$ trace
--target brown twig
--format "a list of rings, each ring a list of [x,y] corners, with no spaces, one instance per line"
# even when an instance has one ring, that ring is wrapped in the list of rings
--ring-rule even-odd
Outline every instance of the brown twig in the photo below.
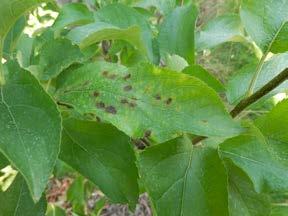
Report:
[[[238,116],[241,112],[254,103],[273,90],[281,84],[288,79],[288,68],[287,68],[279,74],[270,81],[265,85],[249,97],[245,98],[242,100],[231,110],[230,115],[234,118]],[[198,136],[192,140],[193,145],[195,145],[207,138],[208,137]]]

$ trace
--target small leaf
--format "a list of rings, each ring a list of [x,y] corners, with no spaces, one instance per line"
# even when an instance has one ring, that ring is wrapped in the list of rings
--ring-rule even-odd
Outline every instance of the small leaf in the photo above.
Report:
[[[275,53],[288,51],[287,46],[288,41],[286,36],[288,32],[288,23],[287,25],[288,17],[288,10],[287,6],[288,2],[287,0],[276,1],[266,0],[243,0],[241,6],[241,18],[247,32],[256,43],[260,47],[264,53],[271,51]]]
[[[227,178],[223,164],[218,156],[217,151],[211,148],[203,147],[193,147],[190,141],[184,138],[178,138],[149,148],[140,154],[138,163],[141,179],[142,179],[155,208],[158,216],[200,215],[228,215],[227,184]]]
[[[186,132],[199,135],[222,137],[230,137],[240,133],[241,130],[238,124],[229,116],[216,92],[215,92],[201,81],[193,77],[165,69],[158,68],[148,64],[142,64],[129,70],[123,66],[104,62],[88,64],[73,71],[63,73],[58,82],[58,90],[56,94],[58,100],[71,105],[81,114],[90,113],[97,115],[102,119],[111,123],[131,137],[136,138],[140,138],[144,136],[146,131],[151,131],[149,138],[158,142],[163,142],[181,135],[182,133]],[[221,127],[218,126],[221,121]]]
[[[42,46],[39,52],[39,65],[41,69],[39,74],[37,74],[40,80],[48,80],[57,77],[62,71],[70,66],[75,63],[80,63],[85,60],[85,56],[76,45],[72,45],[70,41],[66,39],[56,39],[54,40],[50,40]]]
[[[168,14],[175,8],[176,4],[176,0],[143,0],[138,3],[136,3],[136,6],[139,7],[148,8],[153,6],[157,8],[160,12],[164,14]]]
[[[220,16],[208,22],[200,31],[196,33],[196,47],[197,51],[201,51],[205,49],[209,49],[228,41],[239,41],[244,40],[244,33],[243,28],[239,15],[233,14],[228,14],[226,15]]]
[[[39,202],[35,204],[31,197],[29,193],[29,190],[25,181],[19,173],[16,177],[12,184],[6,192],[1,192],[0,190],[0,215],[3,216],[44,216],[46,211],[47,204],[44,196],[43,195]]]
[[[21,173],[25,179],[32,194],[34,200],[40,199],[41,195],[45,188],[58,156],[60,144],[61,120],[59,113],[55,104],[42,88],[36,79],[28,72],[20,68],[14,63],[10,62],[7,66],[8,73],[6,77],[6,84],[0,87],[0,129],[1,133],[0,140],[0,150]]]
[[[64,5],[61,9],[61,11],[54,24],[53,27],[56,30],[60,30],[66,28],[64,27],[69,27],[69,28],[73,27],[90,23],[94,21],[93,13],[83,4],[81,3],[71,3],[69,4],[64,4]]]
[[[145,53],[146,52],[141,35],[141,29],[136,26],[132,26],[128,28],[119,28],[113,25],[101,22],[94,23],[75,28],[68,33],[67,38],[69,39],[74,43],[79,45],[82,49],[87,47],[97,42],[104,40],[124,40],[130,43]]]
[[[245,66],[233,76],[230,79],[227,85],[227,96],[228,100],[232,105],[238,102],[244,97],[248,90],[250,81],[255,73],[257,67],[254,63],[249,65]],[[258,90],[271,80],[288,67],[288,53],[284,53],[282,54],[276,55],[271,58],[265,62],[260,72],[257,80],[255,86],[254,91]],[[272,95],[283,91],[287,89],[288,83],[285,82],[271,92]]]
[[[191,4],[190,5],[181,7],[177,7],[173,12],[168,15],[161,26],[158,39],[160,51],[163,56],[163,53],[176,54],[186,59],[190,64],[194,64],[194,33],[195,25],[198,13],[196,7]]]
[[[128,203],[135,207],[138,197],[138,186],[137,179],[138,177],[134,153],[129,143],[129,138],[111,125],[93,122],[81,121],[73,119],[64,120],[64,127],[62,139],[62,145],[60,157],[61,159],[99,187],[112,202],[119,203]]]
[[[209,86],[219,93],[219,92],[223,92],[225,89],[222,83],[219,81],[212,75],[200,65],[193,65],[188,67],[183,70],[183,73],[196,77],[204,82]]]

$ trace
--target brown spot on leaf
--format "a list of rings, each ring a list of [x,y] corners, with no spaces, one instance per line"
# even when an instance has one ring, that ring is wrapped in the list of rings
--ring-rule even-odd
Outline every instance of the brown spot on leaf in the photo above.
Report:
[[[168,98],[166,101],[166,104],[169,105],[172,103],[172,98]]]
[[[116,114],[117,112],[116,108],[112,106],[109,106],[105,108],[105,110],[107,113]]]
[[[202,120],[203,123],[208,123],[208,121],[206,120]]]
[[[123,104],[127,104],[128,102],[128,100],[126,99],[121,99],[121,103]]]
[[[137,104],[133,102],[130,102],[129,105],[129,107],[134,108],[138,105]]]
[[[123,90],[126,91],[131,91],[132,90],[132,86],[130,85],[128,85],[124,87]]]
[[[144,137],[150,137],[152,132],[151,130],[146,130],[144,133]]]
[[[108,71],[103,71],[102,74],[104,77],[107,77],[109,73]]]
[[[123,79],[126,81],[131,78],[131,74],[127,74]]]
[[[101,94],[99,92],[95,91],[94,90],[93,95],[95,97],[97,97]]]
[[[98,102],[97,104],[96,102],[96,107],[100,109],[101,109],[105,108],[105,104],[102,102]]]
[[[161,100],[161,96],[158,94],[156,95],[155,96],[156,101],[157,100]]]
[[[118,76],[116,74],[112,74],[110,75],[106,78],[113,80]]]

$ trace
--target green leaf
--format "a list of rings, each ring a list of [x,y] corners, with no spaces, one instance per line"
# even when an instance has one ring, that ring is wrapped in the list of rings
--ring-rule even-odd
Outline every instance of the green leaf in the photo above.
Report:
[[[137,26],[133,26],[126,28],[119,28],[113,25],[107,23],[101,22],[94,23],[72,29],[67,36],[72,42],[79,45],[82,49],[87,47],[95,43],[99,42],[103,40],[124,40],[130,43],[140,50],[146,53],[145,45],[143,42],[141,35],[141,29]]]
[[[55,205],[51,204],[49,204],[48,207],[46,216],[66,216],[66,214],[65,210]]]
[[[32,55],[34,54],[33,51],[33,46],[35,38],[32,38],[25,34],[22,34],[19,39],[16,46],[16,56],[19,63],[21,67],[26,68],[30,66],[31,65]]]
[[[24,28],[26,24],[26,18],[23,16],[18,19],[5,38],[3,50],[3,54],[4,58],[8,59],[13,53],[14,50]]]
[[[60,145],[61,119],[56,106],[50,97],[47,95],[38,82],[29,72],[19,68],[20,67],[11,61],[7,66],[8,73],[6,77],[6,84],[0,87],[0,94],[1,98],[0,103],[0,129],[1,133],[0,140],[0,150],[21,173],[25,179],[32,194],[34,200],[38,200],[45,188],[57,158]]]
[[[184,138],[179,138],[174,140],[149,148],[140,154],[138,163],[141,178],[144,182],[146,188],[156,210],[158,216],[199,215],[228,215],[228,209],[227,178],[223,164],[218,156],[217,151],[211,148],[203,147],[193,147],[190,141]]]
[[[73,27],[90,23],[94,21],[93,13],[83,4],[81,3],[72,3],[68,4],[64,4],[64,5],[61,9],[60,13],[55,22],[53,26],[54,30],[59,30],[63,29],[67,27],[69,28]]]
[[[50,40],[42,46],[39,52],[39,61],[40,73],[36,76],[41,80],[48,80],[56,77],[64,70],[70,66],[75,63],[80,63],[85,60],[85,56],[76,45],[72,45],[70,41],[66,39],[57,39],[53,40]]]
[[[196,33],[196,47],[197,51],[201,51],[205,49],[209,49],[214,47],[225,42],[232,41],[239,41],[243,40],[244,36],[243,28],[239,15],[233,14],[225,14],[227,15],[220,16],[208,22],[200,31]]]
[[[67,192],[67,201],[69,201],[71,203],[73,212],[84,215],[86,213],[84,212],[85,206],[85,179],[81,176],[80,176],[76,178],[70,186]]]
[[[6,192],[1,192],[0,190],[0,215],[3,216],[44,216],[46,211],[47,204],[44,196],[43,195],[39,202],[35,204],[31,197],[29,193],[29,190],[25,181],[20,174],[18,174],[12,184]]]
[[[0,154],[0,170],[5,167],[9,165],[9,162],[6,157],[2,154]]]
[[[265,192],[276,192],[288,189],[288,184],[287,180],[288,176],[288,168],[287,164],[278,157],[274,152],[266,141],[264,137],[261,133],[258,128],[254,127],[244,134],[227,140],[220,144],[220,154],[226,159],[230,159],[233,163],[244,171],[249,177],[253,183],[256,193]]]
[[[183,70],[183,73],[196,77],[204,82],[209,86],[215,90],[217,92],[223,92],[225,89],[222,83],[219,81],[205,69],[202,66],[198,65],[193,65],[188,67]]]
[[[241,215],[250,216],[269,216],[271,211],[271,201],[268,195],[261,193],[256,193],[253,187],[253,184],[247,175],[239,168],[234,165],[231,161],[227,160],[225,163],[228,170],[228,180],[229,202],[229,208],[230,216],[237,216]]]
[[[175,71],[180,72],[185,68],[189,66],[189,65],[185,59],[179,56],[174,54],[172,55],[167,54],[166,58],[165,59],[166,67],[171,70]]]
[[[176,5],[176,0],[143,0],[136,4],[136,6],[141,7],[147,8],[152,7],[156,7],[161,13],[166,14],[170,13],[175,7]]]
[[[161,26],[158,39],[160,51],[163,56],[163,53],[176,54],[186,59],[188,63],[193,64],[195,56],[194,51],[195,53],[194,46],[194,32],[196,23],[197,15],[198,15],[197,8],[191,4],[187,6],[178,7],[173,10],[173,12],[168,15]]]
[[[62,145],[60,157],[61,159],[99,187],[112,202],[119,203],[128,203],[135,207],[138,197],[138,186],[137,179],[138,177],[134,153],[129,143],[129,138],[111,125],[93,122],[81,121],[73,119],[64,120],[64,127],[62,139]]]
[[[220,99],[215,92],[201,81],[193,77],[168,70],[155,67],[149,64],[142,64],[129,70],[123,66],[104,62],[88,64],[73,71],[63,73],[59,80],[56,96],[59,101],[72,105],[76,111],[82,114],[92,113],[97,115],[102,119],[111,123],[131,137],[136,138],[142,137],[148,134],[154,140],[158,142],[162,142],[178,136],[185,132],[206,136],[227,137],[233,136],[241,131],[239,125],[233,121],[226,111]],[[218,126],[221,121],[221,127]]]
[[[233,104],[237,103],[244,97],[248,90],[250,81],[255,73],[257,67],[254,63],[249,65],[245,66],[233,76],[230,79],[227,85],[227,92],[226,94],[229,102]],[[276,55],[271,58],[265,62],[260,72],[255,85],[254,91],[258,90],[284,70],[288,67],[288,53],[284,53],[282,54]],[[285,82],[271,92],[270,95],[272,95],[287,90],[288,86],[287,82]]]
[[[144,15],[140,14],[137,10],[122,4],[111,4],[107,6],[103,8],[102,8],[96,12],[95,17],[96,23],[100,22],[112,25],[121,29],[128,29],[136,26],[140,28],[141,30],[141,39],[143,42],[145,46],[146,53],[149,59],[154,62],[157,60],[154,56],[153,45],[153,35],[149,23],[146,19]]]
[[[256,120],[256,125],[261,131],[268,141],[270,145],[270,146],[274,151],[282,160],[287,162],[287,166],[288,164],[288,132],[287,134],[288,128],[288,118],[287,114],[288,106],[288,100],[283,100],[285,101],[280,102],[274,109],[267,114],[260,118]]]
[[[286,0],[277,1],[265,0],[243,0],[241,6],[241,18],[247,32],[250,36],[262,50],[264,54],[270,51],[275,53],[288,51],[288,45],[287,47],[288,40],[286,36],[284,36],[288,34],[288,27],[287,23],[288,19],[288,11],[287,7],[288,1]]]

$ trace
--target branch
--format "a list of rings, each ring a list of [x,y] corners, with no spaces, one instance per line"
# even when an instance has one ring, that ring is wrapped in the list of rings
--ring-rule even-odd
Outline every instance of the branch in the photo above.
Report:
[[[265,85],[249,97],[245,98],[238,103],[230,113],[230,115],[234,118],[238,116],[241,112],[254,103],[273,90],[281,84],[288,79],[288,68],[287,68],[279,74],[270,81]],[[195,145],[201,141],[207,138],[208,137],[198,136],[192,140],[193,145]]]

